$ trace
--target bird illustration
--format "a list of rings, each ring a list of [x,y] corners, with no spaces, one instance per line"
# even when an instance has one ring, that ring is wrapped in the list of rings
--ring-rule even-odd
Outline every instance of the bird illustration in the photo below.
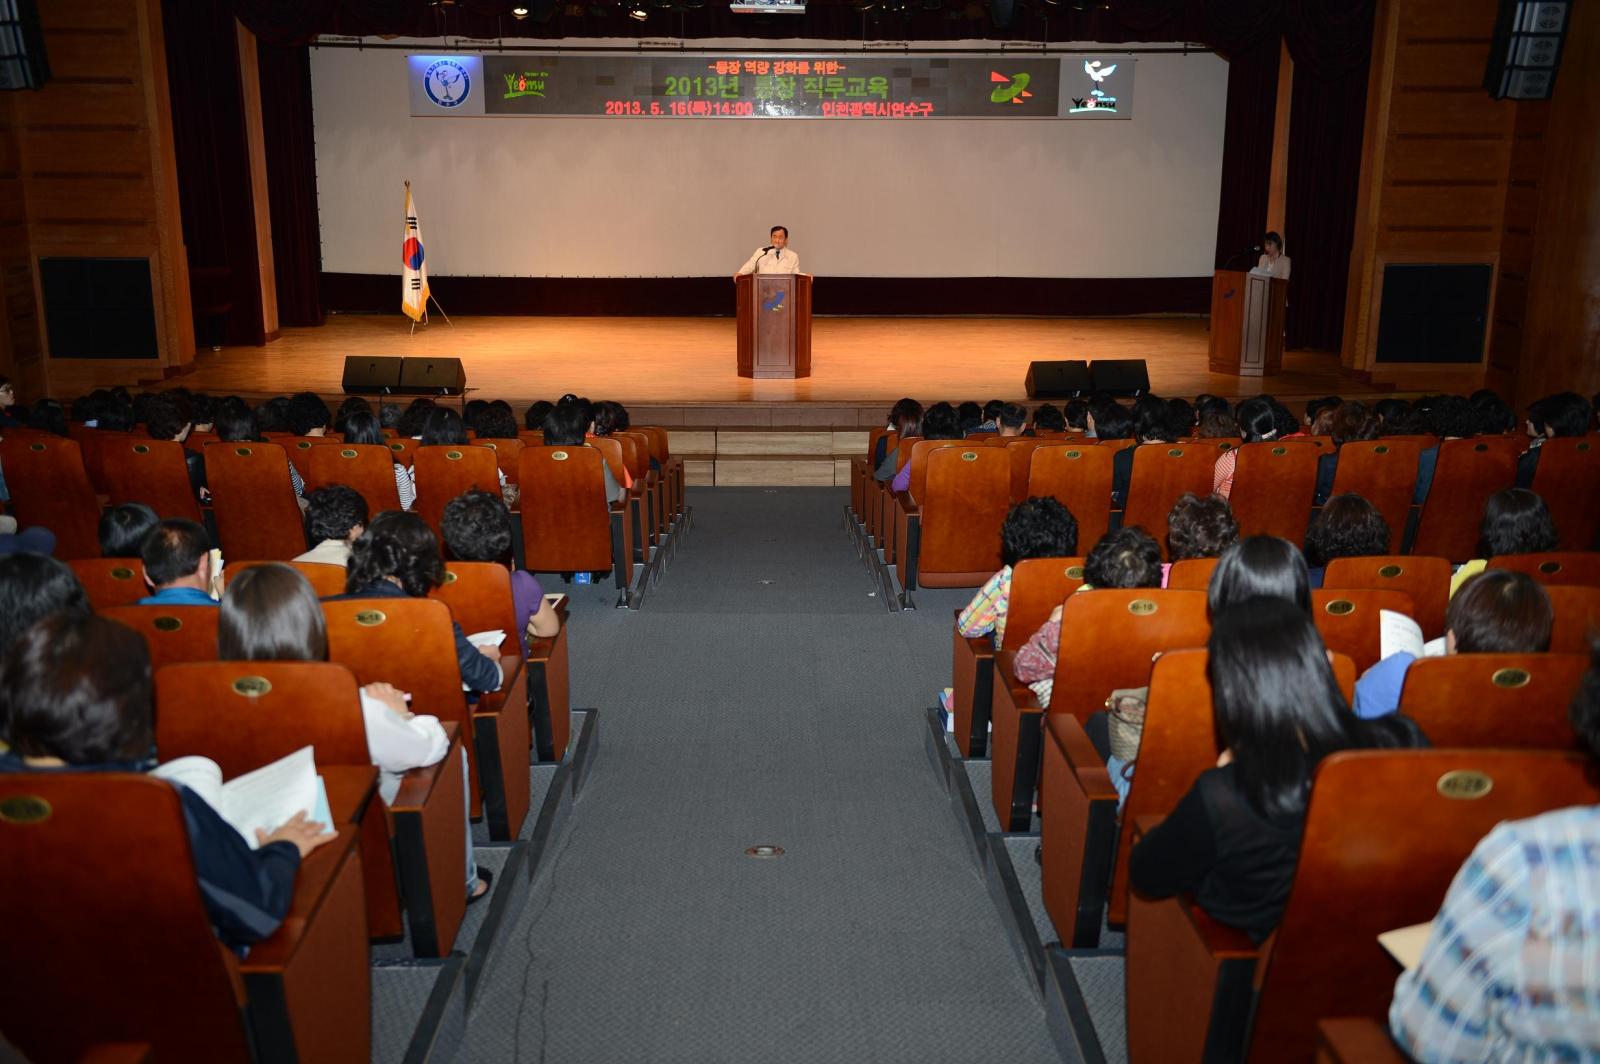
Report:
[[[1102,82],[1117,69],[1117,64],[1112,64],[1101,69],[1101,60],[1086,61],[1084,65],[1085,72],[1098,84]]]

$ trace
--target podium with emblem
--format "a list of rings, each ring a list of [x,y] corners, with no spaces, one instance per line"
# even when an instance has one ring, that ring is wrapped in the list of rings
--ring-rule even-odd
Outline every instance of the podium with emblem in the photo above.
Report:
[[[743,274],[737,278],[737,372],[742,377],[757,379],[792,379],[809,377],[811,373],[811,274]]]

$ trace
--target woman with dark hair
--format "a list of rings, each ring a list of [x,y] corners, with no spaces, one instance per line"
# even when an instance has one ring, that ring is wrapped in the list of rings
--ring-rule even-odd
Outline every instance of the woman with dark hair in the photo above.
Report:
[[[150,506],[140,503],[127,503],[110,507],[103,512],[98,523],[98,537],[102,558],[140,558],[142,545],[147,535],[159,525],[161,519]]]
[[[1238,405],[1235,414],[1242,442],[1246,444],[1273,440],[1278,438],[1279,426],[1275,406],[1266,397],[1256,396],[1245,400]],[[1213,491],[1225,499],[1230,496],[1237,463],[1237,449],[1229,449],[1219,456],[1214,466],[1213,481]]]
[[[1199,496],[1193,493],[1184,493],[1175,503],[1168,516],[1168,544],[1171,561],[1218,557],[1238,539],[1239,529],[1229,503],[1218,495]],[[1163,587],[1170,568],[1169,564],[1163,566]]]
[[[534,575],[508,565],[512,552],[512,524],[509,509],[500,497],[484,491],[474,490],[462,493],[447,504],[442,515],[441,532],[447,549],[458,561],[497,563],[510,568],[513,604],[524,652],[532,638],[551,638],[559,633],[560,621],[552,605],[544,597],[542,589]]]
[[[1487,500],[1480,528],[1479,556],[1486,559],[1509,554],[1541,553],[1555,550],[1559,537],[1548,507],[1539,495],[1524,488],[1508,488],[1495,493]]]
[[[369,412],[354,412],[347,419],[343,437],[345,444],[388,446],[388,442],[384,436],[378,417]],[[393,472],[400,503],[403,510],[408,511],[415,505],[416,489],[412,471],[400,462],[392,462]]]
[[[0,755],[0,772],[148,772],[153,766],[153,725],[150,660],[143,637],[125,626],[89,614],[57,613],[30,627],[0,661],[0,712],[10,749]],[[272,935],[289,911],[302,858],[337,835],[299,813],[271,832],[257,830],[255,848],[196,793],[174,781],[180,799],[201,899],[220,943],[241,955],[253,943]]]
[[[1259,257],[1256,272],[1262,272],[1286,281],[1290,279],[1291,267],[1291,260],[1283,251],[1283,238],[1276,231],[1269,231],[1262,237],[1262,253]]]
[[[16,402],[16,396],[14,386],[6,375],[0,374],[0,428],[15,427],[21,427],[22,423],[13,413]]]
[[[475,431],[479,440],[517,439],[518,434],[515,417],[510,405],[503,400],[494,400],[487,405],[478,417]]]
[[[983,415],[982,407],[974,401],[961,402],[956,410],[957,423],[961,430],[964,437],[982,431]]]
[[[1389,551],[1391,532],[1385,518],[1365,499],[1357,493],[1344,493],[1329,500],[1312,523],[1306,534],[1306,560],[1310,568],[1310,581],[1312,589],[1321,588],[1325,566],[1336,558],[1387,555]]]
[[[1033,425],[1035,432],[1064,432],[1070,427],[1081,430],[1087,426],[1088,412],[1088,404],[1081,400],[1071,400],[1066,405],[1068,411],[1078,415],[1078,420],[1074,423],[1063,410],[1050,403],[1041,404],[1033,413]]]
[[[960,440],[964,438],[955,410],[945,401],[928,408],[924,415],[921,427],[921,438],[929,441],[948,440]],[[891,490],[896,493],[908,491],[911,472],[910,461],[906,460],[893,475]],[[904,455],[908,455],[915,440],[902,440],[896,450],[895,459],[898,464]]]
[[[1213,618],[1206,663],[1218,735],[1225,748],[1216,767],[1201,774],[1172,812],[1133,849],[1129,872],[1132,889],[1159,898],[1192,891],[1199,906],[1216,921],[1243,931],[1259,944],[1274,930],[1281,917],[1293,876],[1315,769],[1324,757],[1344,749],[1423,745],[1419,731],[1401,717],[1379,724],[1354,718],[1340,690],[1322,640],[1309,614],[1281,598],[1246,599]]]
[[[1581,437],[1587,433],[1594,417],[1594,411],[1589,401],[1577,393],[1568,391],[1546,396],[1530,404],[1524,429],[1530,441],[1528,450],[1520,456],[1517,469],[1516,486],[1525,488],[1531,486],[1537,469],[1540,449],[1547,439],[1558,437]]]
[[[420,439],[429,416],[436,405],[430,398],[416,398],[403,411],[396,426],[397,435],[405,438]]]
[[[64,438],[69,437],[67,411],[63,404],[57,400],[49,398],[40,398],[29,409],[27,420],[29,427]]]
[[[242,399],[236,396],[229,396],[220,401],[216,406],[214,426],[219,442],[267,442],[257,430],[256,416]],[[303,510],[304,481],[291,460],[288,465],[291,486]]]
[[[1332,438],[1334,450],[1319,457],[1317,477],[1314,492],[1314,502],[1320,506],[1331,494],[1337,472],[1338,450],[1348,442],[1378,439],[1379,426],[1377,417],[1365,404],[1357,400],[1349,400],[1319,413],[1319,419],[1327,417],[1326,434]],[[1431,478],[1431,465],[1428,472]]]
[[[897,401],[888,413],[885,427],[887,432],[876,441],[871,461],[875,470],[882,466],[888,451],[888,442],[887,433],[892,433],[899,439],[917,436],[923,412],[922,404],[908,397]],[[888,474],[876,477],[881,480],[891,480],[895,470],[890,470]]]
[[[524,422],[526,429],[531,432],[543,432],[545,419],[554,408],[554,404],[547,401],[542,400],[532,403],[525,413]]]
[[[420,442],[420,446],[448,446],[463,447],[472,445],[462,416],[452,409],[436,405],[431,411],[424,422]],[[515,504],[517,496],[516,487],[508,485],[504,471],[497,467],[498,487],[508,506]],[[414,466],[406,470],[406,474],[412,481],[414,499],[416,470]]]
[[[1087,434],[1101,440],[1135,439],[1135,423],[1133,415],[1126,407],[1107,397],[1100,397],[1091,402],[1086,418]]]
[[[372,405],[366,398],[359,396],[348,396],[340,405],[334,419],[333,430],[341,436],[345,433],[349,417],[356,413],[373,413]]]
[[[1307,566],[1300,550],[1287,540],[1269,535],[1255,535],[1238,541],[1223,552],[1208,587],[1208,611],[1213,618],[1233,604],[1249,599],[1263,597],[1280,599],[1290,602],[1309,616],[1311,612],[1311,591]]]
[[[444,570],[436,537],[420,516],[390,510],[374,517],[352,547],[344,598],[404,597],[423,598],[443,582]],[[480,650],[472,645],[458,624],[452,623],[462,684],[471,692],[498,691],[503,681],[496,648]]]
[[[544,421],[543,438],[545,446],[560,446],[569,447],[588,446],[586,433],[592,422],[592,405],[585,400],[563,399],[551,411]],[[617,480],[609,464],[601,462],[605,496],[609,504],[620,500],[626,496],[627,486]]]
[[[74,572],[63,562],[40,554],[23,552],[0,557],[0,654],[4,653],[29,627],[42,618],[59,613],[87,615],[93,611],[86,593]],[[0,733],[3,733],[3,718],[0,718]]]
[[[1488,389],[1479,389],[1468,398],[1476,417],[1476,433],[1482,435],[1498,435],[1513,432],[1516,426],[1516,418],[1514,410],[1498,393]]]
[[[1033,558],[1058,558],[1072,556],[1077,549],[1078,531],[1076,520],[1064,505],[1053,497],[1031,497],[1012,506],[1002,527],[1002,568],[988,580],[958,616],[956,626],[960,635],[969,639],[992,634],[997,645],[1003,640],[1013,568],[1020,561]]]

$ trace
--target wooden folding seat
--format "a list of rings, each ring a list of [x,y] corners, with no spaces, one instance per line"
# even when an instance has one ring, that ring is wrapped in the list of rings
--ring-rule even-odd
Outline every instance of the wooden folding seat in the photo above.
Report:
[[[130,605],[97,610],[101,615],[125,625],[140,633],[145,638],[153,670],[171,664],[214,661],[217,657],[218,607],[201,605]]]
[[[207,432],[191,431],[182,443],[187,450],[203,455],[205,449],[209,444],[218,442],[219,438],[215,432]]]
[[[1108,923],[1118,927],[1126,921],[1128,861],[1135,821],[1141,816],[1168,816],[1200,773],[1214,766],[1220,753],[1203,648],[1165,652],[1153,664],[1137,766],[1119,824],[1116,793],[1107,777],[1107,768],[1075,717],[1051,715],[1047,723],[1041,791],[1042,900],[1064,944],[1088,947],[1097,944],[1103,909]],[[1334,655],[1334,674],[1348,700],[1356,679],[1355,665],[1344,655]]]
[[[1359,672],[1363,672],[1383,658],[1379,611],[1385,610],[1414,617],[1414,607],[1408,593],[1395,589],[1342,588],[1317,590],[1312,593],[1313,620],[1327,648],[1350,657]]]
[[[673,456],[670,451],[670,436],[665,428],[650,426],[634,426],[632,431],[645,433],[650,438],[650,453],[660,467],[661,476],[667,486],[669,503],[667,513],[669,523],[684,512],[684,464],[681,458]],[[866,475],[870,478],[872,470],[868,470]]]
[[[353,674],[343,665],[321,662],[231,661],[167,666],[156,673],[156,746],[163,760],[194,754],[215,760],[226,778],[243,774],[311,745],[329,791],[330,809],[359,827],[369,929],[374,938],[397,937],[405,931],[400,910],[402,886],[414,951],[420,956],[448,955],[465,910],[465,785],[458,726],[448,723],[449,750],[439,763],[404,773],[393,801],[385,806],[372,775],[355,775],[365,785],[334,787],[330,766],[370,768],[370,758],[358,687]]]
[[[651,469],[648,436],[630,430],[614,432],[614,436],[622,444],[624,464],[637,487],[642,490],[641,526],[635,529],[636,557],[642,562],[648,562],[650,550],[655,547],[666,530],[665,510],[667,501],[661,477]]]
[[[1062,503],[1074,517],[1077,523],[1079,548],[1085,553],[1107,532],[1110,519],[1114,453],[1103,448],[1079,445],[1047,445],[1033,449],[1026,491],[1027,496],[1053,497]]]
[[[132,442],[145,437],[126,432],[88,428],[78,423],[69,423],[69,437],[79,445],[85,470],[96,492],[109,497],[110,489],[106,480],[100,451],[108,443],[120,441]],[[42,438],[54,438],[44,434],[35,434]]]
[[[520,453],[525,445],[520,438],[491,438],[478,440],[478,445],[489,449],[494,452],[498,469],[505,476],[508,483],[515,484],[518,472]]]
[[[526,688],[521,654],[501,654],[499,660],[504,679],[499,691],[482,694],[470,708],[462,690],[449,607],[431,599],[383,598],[324,601],[330,660],[349,666],[360,684],[386,682],[412,695],[412,712],[427,713],[458,725],[468,750],[474,814],[483,811],[492,839],[514,839],[530,806],[529,744],[525,710]],[[480,729],[477,722],[497,713],[496,729]],[[506,706],[516,706],[516,712],[501,713]]]
[[[885,440],[886,454],[893,453],[899,441],[898,434],[885,428],[871,430],[866,454],[853,457],[850,462],[851,511],[859,521],[865,521],[868,491],[872,484],[876,467],[873,461],[878,441]]]
[[[1147,445],[1135,451],[1129,489],[1121,525],[1141,527],[1158,542],[1163,558],[1167,557],[1168,514],[1180,496],[1189,492],[1204,497],[1212,493],[1214,467],[1219,451],[1207,442],[1193,445]]]
[[[1032,465],[1032,454],[1039,446],[1052,444],[1056,442],[1048,439],[1009,438],[995,445],[1007,452],[1010,464],[1011,500],[1017,503],[1028,497]]]
[[[450,446],[421,446],[415,451],[413,464],[417,494],[413,509],[433,530],[443,550],[442,519],[446,506],[459,495],[472,490],[485,491],[499,497],[498,467],[494,452],[482,446]]]
[[[1242,438],[1237,436],[1229,437],[1188,437],[1177,442],[1186,446],[1193,445],[1209,446],[1213,449],[1217,457],[1223,452],[1237,448],[1243,445]]]
[[[1568,709],[1589,663],[1588,654],[1495,654],[1473,653],[1417,660],[1407,669],[1398,711],[1414,719],[1435,747],[1496,747],[1542,749],[1565,749],[1582,745],[1568,721]]]
[[[508,634],[500,652],[522,656],[521,634],[514,606],[510,571],[500,564],[476,562],[448,562],[444,582],[429,595],[449,605],[454,619],[468,633],[501,629]],[[570,707],[567,684],[566,603],[564,596],[557,610],[563,628],[554,638],[530,640],[527,662],[527,715],[540,761],[559,760],[570,738]],[[477,719],[477,729],[500,729],[498,714]]]
[[[1447,559],[1414,555],[1388,555],[1333,559],[1324,571],[1323,588],[1327,590],[1350,589],[1386,589],[1404,592],[1411,600],[1413,617],[1422,629],[1426,640],[1444,635],[1452,568]]]
[[[1127,439],[1103,440],[1096,440],[1095,445],[1110,451],[1114,453],[1130,447],[1139,446],[1139,440],[1132,438]]]
[[[0,462],[11,498],[6,509],[23,528],[35,525],[48,528],[57,538],[57,557],[68,558],[99,558],[98,522],[101,509],[86,471],[79,446],[71,439],[49,438],[23,439],[7,433],[0,443]]]
[[[1514,484],[1520,444],[1510,437],[1478,437],[1442,441],[1433,478],[1409,553],[1444,557],[1457,565],[1475,557],[1478,548],[1479,532],[1486,503],[1491,495]]]
[[[1553,609],[1554,621],[1550,649],[1554,653],[1588,653],[1591,639],[1600,633],[1600,588],[1554,585],[1545,588]]]
[[[183,518],[198,522],[202,520],[199,504],[189,481],[183,446],[173,440],[131,439],[105,443],[101,449],[101,458],[112,504],[143,503],[151,507],[161,518]]]
[[[896,575],[906,593],[918,587],[978,587],[1001,566],[1001,531],[1010,503],[1008,458],[992,447],[942,448],[930,455],[923,494],[913,497],[908,493],[900,498],[896,525],[903,530],[904,550],[896,554]]]
[[[530,571],[563,573],[612,571],[617,589],[625,590],[632,584],[633,530],[626,499],[610,504],[606,498],[600,450],[579,445],[560,447],[547,446],[527,447],[521,452],[519,472],[525,564]]]
[[[627,485],[625,500],[627,505],[629,536],[633,549],[632,559],[646,564],[649,559],[649,541],[646,534],[650,519],[650,507],[652,502],[644,482],[632,479],[632,472],[628,465],[627,454],[623,440],[615,435],[604,437],[590,435],[585,437],[585,442],[602,456],[615,481],[620,485]]]
[[[420,440],[400,437],[392,437],[386,440],[386,445],[390,451],[392,461],[400,464],[408,469],[412,467],[416,450],[422,446]]]
[[[1239,448],[1235,473],[1229,501],[1238,524],[1241,537],[1260,534],[1277,536],[1301,546],[1311,517],[1320,450],[1309,442],[1295,440],[1246,444]]]
[[[84,588],[93,609],[101,611],[111,607],[136,605],[139,599],[151,593],[144,579],[142,561],[137,558],[89,558],[72,560],[68,562]]]
[[[997,646],[990,636],[965,637],[955,630],[952,670],[952,709],[954,738],[964,758],[980,758],[986,755],[993,694],[995,652],[1019,650],[1047,619],[1050,612],[1083,584],[1083,557],[1024,559],[1013,567],[1003,641]]]
[[[1558,534],[1558,549],[1565,551],[1588,551],[1600,546],[1600,441],[1592,436],[1548,438],[1540,449],[1540,454],[1531,487],[1547,503]]]
[[[343,484],[360,493],[367,503],[370,515],[401,509],[394,468],[396,459],[390,449],[379,445],[338,444],[311,448],[304,478],[307,493],[328,484]]]
[[[936,450],[952,448],[971,449],[961,440],[930,441],[919,439],[913,442],[906,464],[910,466],[908,489],[897,495],[886,489],[883,494],[883,513],[880,520],[886,564],[897,564],[899,547],[904,541],[906,526],[900,506],[903,497],[912,504],[918,502],[925,494],[929,455]],[[892,481],[884,487],[892,489]]]
[[[1073,716],[1080,724],[1103,706],[1113,689],[1144,686],[1149,681],[1151,662],[1159,652],[1205,645],[1209,631],[1204,592],[1145,589],[1104,589],[1070,595],[1064,603],[1060,646],[1048,714]],[[1003,830],[1027,830],[1040,766],[1043,709],[1030,689],[1015,679],[1014,653],[997,654],[992,720],[992,802]]]
[[[347,569],[343,566],[326,563],[287,561],[276,563],[289,566],[306,578],[319,598],[323,598],[346,593]],[[225,587],[241,573],[255,566],[274,563],[260,560],[229,561],[225,562],[223,577]]]
[[[1268,1062],[1309,1059],[1314,1049],[1317,1019],[1325,1016],[1386,1018],[1398,969],[1376,939],[1379,933],[1432,920],[1457,872],[1478,842],[1498,823],[1572,805],[1592,805],[1600,798],[1588,756],[1564,752],[1485,750],[1374,750],[1341,752],[1325,759],[1315,776],[1299,858],[1284,917],[1269,948],[1257,948],[1245,934],[1212,921],[1188,898],[1148,899],[1134,892],[1130,902],[1126,958],[1128,1052],[1132,1062],[1211,1059]],[[1147,831],[1157,819],[1146,816],[1135,827]]]
[[[208,485],[212,495],[212,510],[224,556],[264,560],[288,560],[307,550],[304,521],[289,476],[289,462],[283,449],[275,444],[245,443],[219,443],[207,448],[205,454]]]
[[[6,874],[0,877],[0,910],[11,915],[0,956],[15,974],[0,997],[0,1028],[21,1053],[40,1064],[93,1059],[107,1047],[143,1043],[152,1059],[232,1064],[278,1060],[366,1060],[370,1054],[370,974],[355,829],[347,825],[300,864],[289,914],[275,934],[252,946],[245,961],[218,945],[201,898],[178,791],[164,780],[133,774],[64,772],[0,774],[0,850],[6,854]]]
[[[268,442],[283,447],[287,457],[304,480],[308,476],[310,465],[310,453],[314,448],[329,445],[343,445],[338,436],[309,437],[288,433],[270,433],[264,435]]]
[[[1488,561],[1488,568],[1509,570],[1525,573],[1547,587],[1558,585],[1592,587],[1600,587],[1600,552],[1582,551],[1560,551],[1554,552],[1496,556]]]
[[[1173,563],[1168,573],[1166,588],[1170,590],[1188,590],[1208,592],[1210,581],[1220,559],[1216,558],[1181,559]]]
[[[888,525],[892,528],[892,517],[893,503],[891,490],[893,477],[879,482],[875,475],[865,483],[865,500],[866,512],[863,519],[868,534],[879,548],[884,547],[886,538],[885,517],[889,518]],[[905,468],[910,461],[915,439],[899,441],[888,453],[893,456],[896,473]]]
[[[1361,496],[1383,516],[1390,529],[1389,551],[1399,552],[1407,525],[1417,482],[1419,457],[1424,447],[1420,440],[1406,438],[1387,438],[1370,441],[1349,441],[1339,448],[1336,472],[1331,491],[1332,495],[1353,493]]]

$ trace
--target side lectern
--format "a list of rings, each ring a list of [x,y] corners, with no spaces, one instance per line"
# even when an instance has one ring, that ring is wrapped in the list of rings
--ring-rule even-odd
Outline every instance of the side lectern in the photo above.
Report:
[[[740,377],[792,379],[809,377],[811,373],[811,274],[745,274],[737,278],[737,366]]]
[[[1282,358],[1287,281],[1251,271],[1221,269],[1214,274],[1210,316],[1209,369],[1214,372],[1245,376],[1273,375],[1279,372]]]

